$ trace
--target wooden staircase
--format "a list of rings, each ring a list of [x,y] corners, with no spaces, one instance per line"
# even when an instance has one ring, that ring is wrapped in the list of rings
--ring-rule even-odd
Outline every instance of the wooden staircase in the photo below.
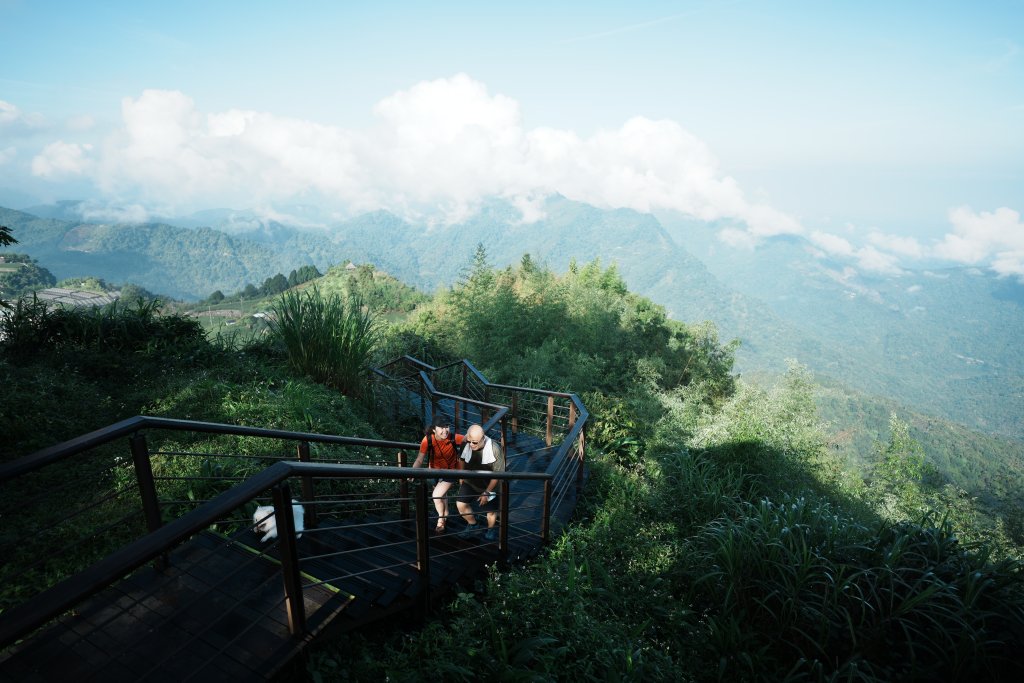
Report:
[[[206,529],[84,601],[0,654],[0,681],[122,681],[248,680],[273,678],[309,641],[327,631],[344,632],[400,612],[422,615],[458,586],[482,576],[490,563],[527,561],[541,551],[541,515],[536,514],[544,482],[524,479],[510,483],[506,548],[485,541],[478,531],[472,539],[459,534],[466,523],[452,511],[446,533],[434,534],[431,518],[428,567],[420,567],[417,543],[417,520],[397,512],[365,514],[356,519],[324,515],[296,541],[305,622],[297,626],[288,608],[287,590],[282,590],[282,543],[262,544],[251,528],[229,536]],[[537,436],[513,433],[506,446],[509,472],[547,472],[558,447]],[[585,474],[574,481],[551,506],[550,524],[557,530],[569,520]]]

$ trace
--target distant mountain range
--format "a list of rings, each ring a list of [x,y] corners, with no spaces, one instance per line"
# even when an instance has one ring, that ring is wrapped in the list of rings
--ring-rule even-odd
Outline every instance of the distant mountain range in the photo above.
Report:
[[[989,434],[1024,440],[1024,354],[1018,342],[1024,335],[1024,286],[967,268],[912,272],[896,277],[868,277],[821,258],[800,237],[775,238],[753,252],[731,249],[716,241],[714,226],[671,216],[659,218],[629,210],[605,210],[555,196],[546,201],[543,220],[523,224],[518,210],[503,200],[492,200],[470,219],[454,225],[416,225],[383,211],[331,223],[329,228],[302,229],[243,211],[215,210],[158,224],[82,223],[74,202],[33,208],[34,214],[0,208],[0,224],[9,225],[21,243],[12,249],[29,253],[59,278],[92,275],[117,283],[133,282],[150,290],[188,299],[202,298],[217,289],[227,293],[310,263],[322,270],[347,259],[383,270],[427,292],[454,282],[466,270],[477,244],[482,242],[495,266],[517,263],[525,252],[557,271],[598,258],[606,265],[615,264],[631,289],[665,306],[672,317],[689,322],[714,320],[723,339],[739,338],[738,370],[781,372],[788,357],[798,360],[816,373],[870,395],[878,395]],[[310,211],[307,225],[324,221]]]

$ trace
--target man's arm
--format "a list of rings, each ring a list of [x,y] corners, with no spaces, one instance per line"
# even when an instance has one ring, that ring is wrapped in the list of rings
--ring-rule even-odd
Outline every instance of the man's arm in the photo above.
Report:
[[[492,447],[495,458],[495,462],[492,471],[501,472],[505,472],[505,465],[504,454],[500,445],[492,441]],[[485,494],[495,491],[499,483],[497,479],[493,479],[489,481],[486,489]]]

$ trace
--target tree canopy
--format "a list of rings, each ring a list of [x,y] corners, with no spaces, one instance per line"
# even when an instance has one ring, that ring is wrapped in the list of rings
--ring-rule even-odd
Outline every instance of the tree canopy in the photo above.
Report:
[[[664,308],[630,292],[614,266],[605,268],[596,260],[560,276],[525,257],[518,267],[495,271],[488,264],[485,250],[479,246],[471,267],[454,287],[420,309],[412,328],[433,341],[451,357],[468,357],[500,382],[566,387],[578,392],[619,389],[645,380],[665,389],[706,381],[710,387],[709,395],[724,396],[732,390],[731,370],[736,343],[720,345],[714,325],[707,323],[691,326],[667,319]]]

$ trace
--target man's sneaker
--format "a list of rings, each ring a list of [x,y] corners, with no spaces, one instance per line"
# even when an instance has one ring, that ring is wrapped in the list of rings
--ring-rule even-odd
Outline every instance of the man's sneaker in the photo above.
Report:
[[[498,540],[498,530],[495,526],[494,528],[490,528],[484,533],[484,537],[485,541],[490,542],[494,542]]]
[[[467,524],[466,528],[459,532],[457,535],[463,537],[475,535],[475,534],[482,526],[480,523],[471,525]]]

